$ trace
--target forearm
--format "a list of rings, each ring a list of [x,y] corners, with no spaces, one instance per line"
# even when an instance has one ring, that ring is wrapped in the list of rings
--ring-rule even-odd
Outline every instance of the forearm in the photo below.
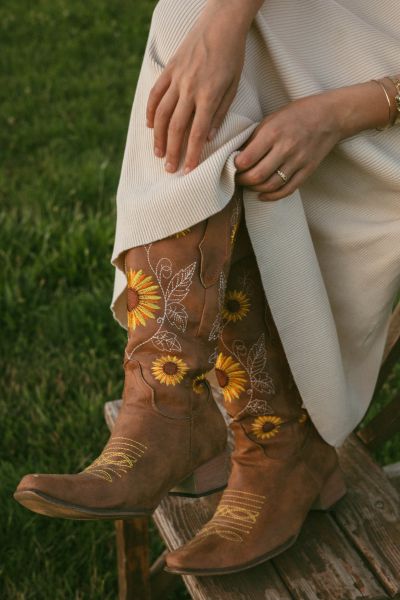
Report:
[[[389,107],[387,99],[381,86],[374,81],[367,81],[362,83],[352,85],[339,88],[326,92],[328,101],[331,102],[332,110],[336,113],[342,134],[341,139],[349,137],[364,130],[376,128],[384,128],[389,122]],[[396,87],[390,79],[385,78],[383,82],[387,90],[389,98],[391,102],[391,123],[396,112],[394,96],[397,92]],[[396,78],[400,78],[399,74]]]
[[[249,29],[254,18],[264,2],[264,0],[207,0],[207,2],[202,15],[206,17],[211,17],[221,12],[228,13],[233,28],[236,29],[247,32]]]

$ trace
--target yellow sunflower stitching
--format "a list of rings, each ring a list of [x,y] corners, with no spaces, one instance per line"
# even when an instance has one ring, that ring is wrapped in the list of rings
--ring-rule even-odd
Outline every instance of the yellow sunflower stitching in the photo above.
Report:
[[[191,230],[191,228],[190,227],[176,233],[169,236],[168,237],[167,239],[178,239],[186,236]]]
[[[167,385],[175,385],[181,382],[189,368],[183,360],[174,355],[165,355],[158,358],[153,361],[151,369],[154,377],[163,384]]]
[[[200,394],[204,392],[206,388],[207,377],[207,373],[201,373],[194,378],[192,382],[192,388],[195,393]]]
[[[239,223],[235,223],[232,228],[230,236],[230,243],[233,245],[235,241],[235,240],[239,225]]]
[[[155,312],[161,308],[157,302],[162,297],[158,295],[159,287],[154,281],[151,275],[146,275],[142,269],[138,270],[128,269],[126,273],[127,278],[128,316],[128,328],[135,330],[138,325],[146,325],[146,319],[155,319]]]
[[[234,361],[232,357],[223,355],[223,353],[219,353],[215,365],[216,375],[224,397],[225,401],[230,402],[235,399],[238,399],[240,395],[245,389],[244,385],[247,381],[246,373],[238,362]]]
[[[282,418],[276,415],[265,415],[255,418],[251,426],[251,430],[254,435],[259,439],[264,440],[268,439],[276,435],[280,431],[280,426],[283,422]]]
[[[223,318],[230,322],[235,322],[241,320],[246,316],[250,309],[250,300],[247,294],[240,290],[228,290],[225,296],[224,302],[224,306],[222,310],[222,314]]]

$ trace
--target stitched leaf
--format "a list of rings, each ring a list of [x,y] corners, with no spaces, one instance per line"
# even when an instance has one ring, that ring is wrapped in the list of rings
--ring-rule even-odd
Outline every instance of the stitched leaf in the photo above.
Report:
[[[192,280],[193,276],[196,266],[196,260],[192,263],[184,268],[180,270],[173,276],[168,285],[166,293],[167,302],[181,302],[186,296],[189,290]]]
[[[176,334],[172,332],[166,331],[160,331],[152,337],[152,341],[156,348],[160,349],[162,351],[169,351],[167,352],[176,351],[181,351],[181,346]]]
[[[253,377],[259,374],[264,370],[266,362],[266,358],[265,337],[263,333],[257,341],[251,348],[248,354],[248,367],[250,372]]]
[[[247,404],[243,410],[249,413],[254,415],[269,414],[273,414],[274,412],[273,408],[269,404],[266,400],[258,399],[259,398],[254,398]]]
[[[222,319],[221,314],[218,314],[215,319],[212,326],[208,339],[209,341],[214,340],[218,338],[222,327]]]
[[[251,380],[252,385],[258,392],[262,392],[271,394],[275,393],[274,383],[271,377],[267,374],[263,374]]]
[[[186,330],[188,318],[188,315],[185,308],[182,304],[178,303],[172,303],[167,305],[166,315],[170,323],[178,329],[183,332]]]

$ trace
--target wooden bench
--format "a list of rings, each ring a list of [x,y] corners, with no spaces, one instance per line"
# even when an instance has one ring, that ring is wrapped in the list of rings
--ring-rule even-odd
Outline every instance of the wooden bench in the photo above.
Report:
[[[188,591],[194,599],[211,600],[361,600],[378,600],[388,598],[400,598],[400,462],[381,468],[370,453],[400,430],[400,390],[365,427],[360,427],[348,437],[338,454],[349,492],[328,512],[310,512],[295,545],[284,553],[257,567],[234,575],[207,577],[183,576]],[[120,600],[150,600],[164,599],[176,586],[180,577],[163,572],[164,560],[162,554],[150,567],[149,552],[149,518],[139,518],[132,520],[115,522],[116,528]],[[198,500],[166,496],[152,517],[167,548],[174,549],[189,540],[212,515],[221,493]],[[374,396],[386,385],[400,356],[400,302],[393,312],[381,369]],[[117,400],[105,404],[105,416],[111,430],[122,401]]]

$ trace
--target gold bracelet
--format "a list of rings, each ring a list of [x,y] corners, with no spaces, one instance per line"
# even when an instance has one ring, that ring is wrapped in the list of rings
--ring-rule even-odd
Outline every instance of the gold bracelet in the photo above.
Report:
[[[400,80],[394,77],[389,75],[388,77],[394,84],[396,88],[397,92],[396,97],[395,95],[396,110],[397,114],[395,117],[393,124],[394,125],[400,122]]]
[[[387,91],[385,86],[384,85],[381,80],[371,79],[371,81],[373,81],[379,84],[382,88],[385,94],[388,103],[389,111],[389,121],[387,125],[385,127],[381,128],[376,127],[375,129],[378,131],[383,131],[390,127],[392,125],[391,120],[391,108],[392,108],[390,99]]]

